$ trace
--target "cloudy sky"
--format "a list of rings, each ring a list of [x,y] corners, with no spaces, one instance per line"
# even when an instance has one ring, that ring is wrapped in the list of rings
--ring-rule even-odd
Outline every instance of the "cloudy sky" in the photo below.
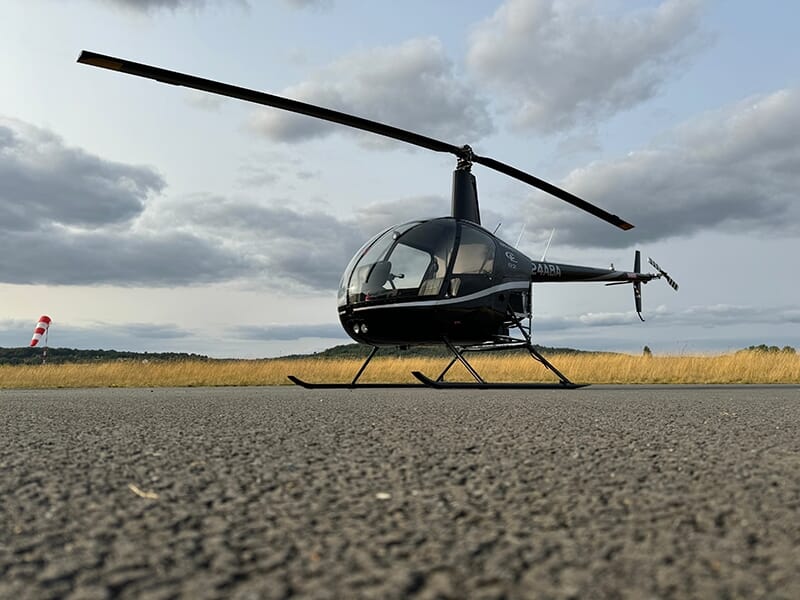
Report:
[[[800,346],[800,286],[795,274],[800,248],[800,46],[796,31],[800,10],[796,3],[695,0],[527,0],[360,2],[341,0],[0,0],[5,28],[0,40],[0,347],[27,346],[40,313],[53,317],[50,346],[150,351],[187,351],[221,357],[258,357],[317,350],[349,340],[337,322],[335,288],[346,263],[363,241],[386,225],[448,213],[453,158],[318,121],[78,64],[75,59],[83,48],[311,102],[412,130],[493,157],[555,183],[637,225],[624,233],[559,201],[476,165],[484,225],[509,241],[538,259],[554,229],[548,260],[628,269],[637,248],[656,259],[682,286],[677,294],[659,280],[644,287],[645,324],[636,319],[630,287],[543,283],[535,289],[535,336],[540,344],[639,352],[644,344],[662,353],[724,352],[759,343]]]

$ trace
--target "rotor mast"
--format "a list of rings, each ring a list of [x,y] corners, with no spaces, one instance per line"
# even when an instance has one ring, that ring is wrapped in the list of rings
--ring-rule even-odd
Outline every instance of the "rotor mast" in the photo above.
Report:
[[[470,146],[466,145],[461,148],[461,152],[458,156],[458,164],[453,174],[451,214],[455,219],[467,220],[479,225],[481,224],[477,190],[476,178],[471,172],[473,153]]]

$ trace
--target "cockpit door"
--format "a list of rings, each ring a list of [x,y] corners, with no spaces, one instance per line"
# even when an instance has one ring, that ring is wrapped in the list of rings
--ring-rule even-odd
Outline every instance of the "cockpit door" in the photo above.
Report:
[[[496,245],[494,240],[489,234],[482,230],[466,223],[461,223],[461,231],[455,258],[449,280],[448,295],[452,297],[458,297],[467,295],[487,289],[493,285],[494,279]]]

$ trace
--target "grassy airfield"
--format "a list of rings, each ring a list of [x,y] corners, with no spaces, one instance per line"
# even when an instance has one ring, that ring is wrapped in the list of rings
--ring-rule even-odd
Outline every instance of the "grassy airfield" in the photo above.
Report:
[[[0,365],[0,388],[166,387],[288,385],[287,375],[292,374],[311,382],[349,382],[362,364],[362,358],[337,358],[304,357],[295,359],[145,361],[135,360],[35,365]],[[576,383],[610,384],[800,384],[800,353],[737,352],[733,354],[701,356],[638,356],[619,354],[555,354],[546,356],[559,370]],[[556,378],[527,356],[474,355],[469,355],[469,360],[488,382],[554,382]],[[439,357],[385,357],[372,360],[359,382],[418,383],[411,375],[411,370],[419,370],[432,377],[437,376],[450,359]],[[471,381],[469,374],[458,364],[448,374],[447,380]]]

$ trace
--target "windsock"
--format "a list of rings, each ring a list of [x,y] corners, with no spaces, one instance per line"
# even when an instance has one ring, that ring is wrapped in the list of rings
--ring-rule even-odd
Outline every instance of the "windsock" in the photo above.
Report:
[[[50,317],[44,315],[39,318],[39,320],[35,329],[33,337],[30,343],[30,347],[37,346],[42,337],[47,331],[51,322]]]

